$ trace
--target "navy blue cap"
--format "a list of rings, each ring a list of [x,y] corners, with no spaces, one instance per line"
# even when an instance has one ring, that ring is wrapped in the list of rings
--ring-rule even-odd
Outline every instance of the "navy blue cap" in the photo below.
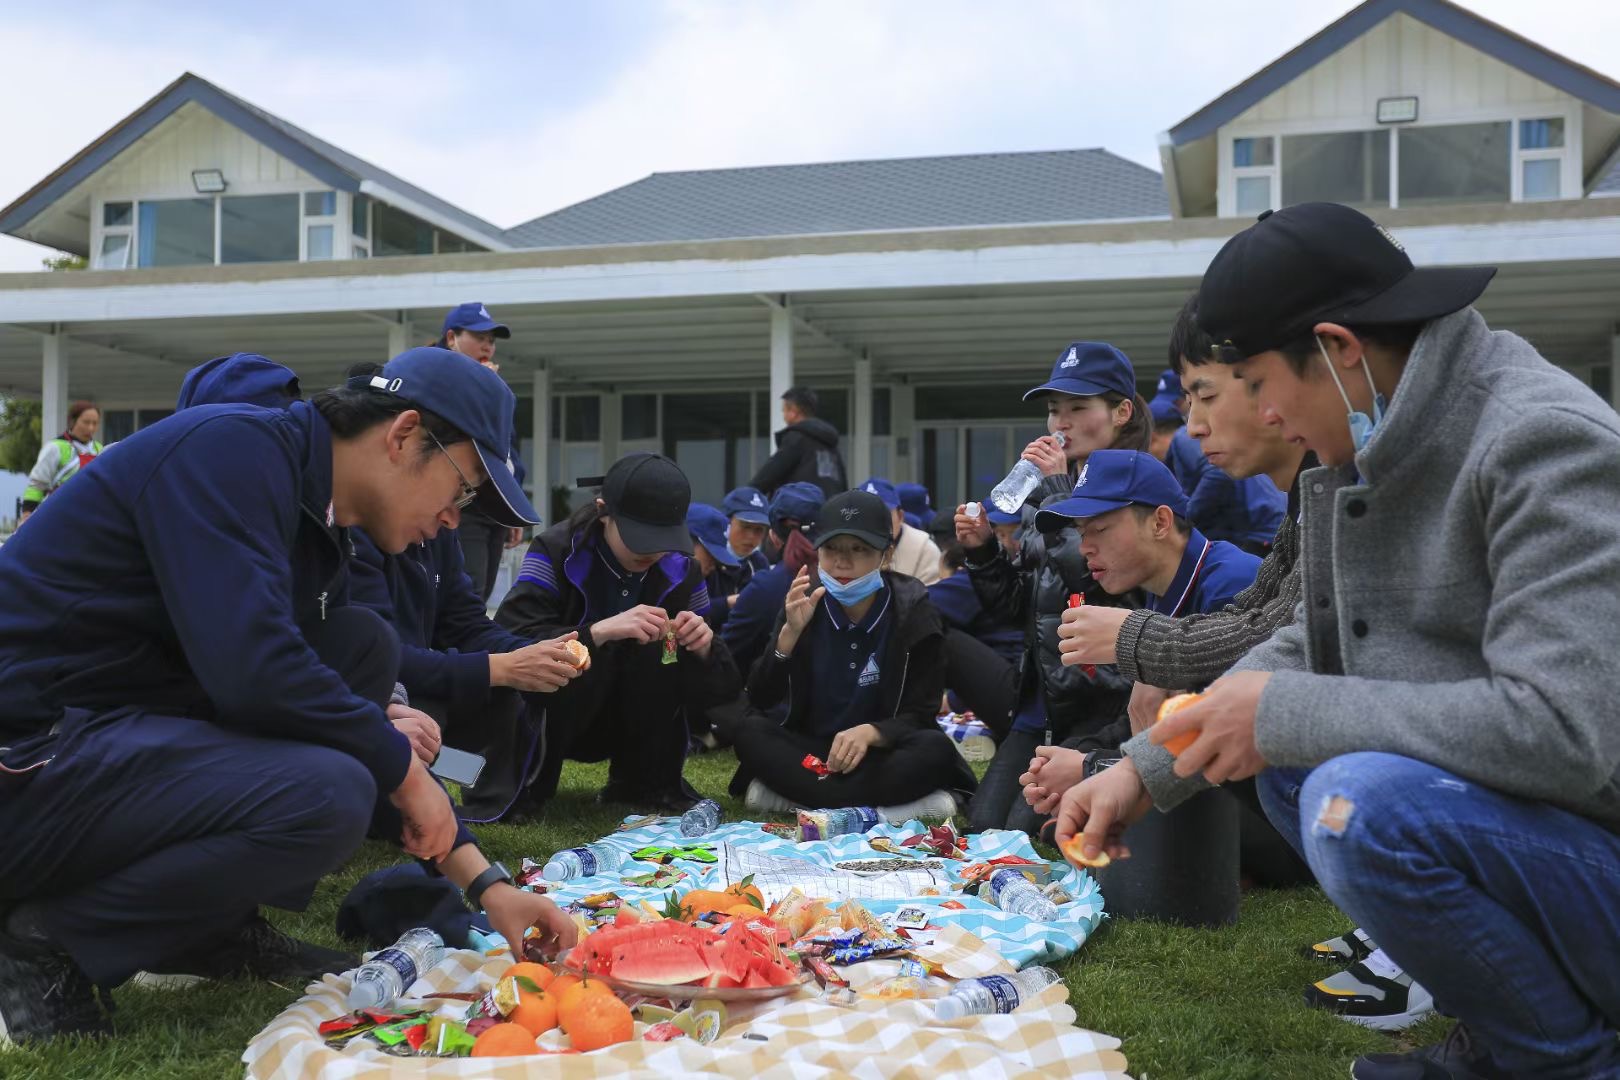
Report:
[[[826,499],[824,492],[818,485],[804,480],[781,485],[772,496],[768,510],[770,521],[773,525],[787,519],[797,520],[801,525],[809,525],[815,522]]]
[[[900,483],[896,487],[902,506],[908,513],[931,518],[933,511],[930,492],[924,485],[915,483]]]
[[[1070,498],[1042,508],[1037,515],[1037,528],[1044,532],[1056,531],[1070,519],[1090,518],[1133,504],[1152,507],[1167,506],[1177,515],[1185,517],[1187,512],[1186,497],[1180,484],[1166,467],[1149,453],[1123,450],[1098,450],[1089,455]]]
[[[1054,391],[1077,396],[1095,396],[1114,392],[1129,400],[1136,394],[1134,367],[1122,351],[1107,343],[1077,341],[1068,345],[1055,361],[1049,381],[1024,394],[1024,401],[1040,393]]]
[[[461,304],[451,310],[445,317],[442,331],[460,330],[493,332],[495,338],[508,339],[511,335],[508,327],[495,321],[483,303],[474,301]]]
[[[859,486],[859,490],[878,496],[890,510],[898,509],[902,506],[899,494],[894,485],[886,479],[874,476]]]
[[[297,376],[290,369],[259,354],[237,353],[211,360],[189,371],[184,378],[176,406],[178,410],[201,404],[244,403],[275,409],[283,409],[302,396]]]
[[[756,488],[744,486],[732,490],[725,495],[721,508],[728,518],[737,518],[747,523],[765,525],[769,525],[768,502],[761,491]]]
[[[740,560],[730,552],[727,543],[728,517],[718,509],[707,504],[691,503],[686,515],[686,524],[691,537],[700,543],[718,563],[730,567],[740,566]]]
[[[1002,511],[987,500],[983,505],[985,507],[987,519],[991,525],[1004,525],[1017,524],[1023,520],[1020,512],[1009,513]]]
[[[512,420],[517,402],[510,388],[495,372],[459,353],[429,345],[405,351],[383,366],[381,373],[359,381],[366,386],[396,395],[444,419],[472,440],[491,483],[479,485],[478,509],[501,524],[516,528],[539,523],[540,519],[515,477],[510,451],[512,443]]]

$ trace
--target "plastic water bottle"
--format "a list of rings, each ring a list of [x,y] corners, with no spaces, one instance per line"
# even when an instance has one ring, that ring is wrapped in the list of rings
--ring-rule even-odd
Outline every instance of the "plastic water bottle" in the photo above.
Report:
[[[684,813],[680,819],[679,828],[680,834],[685,837],[694,837],[708,834],[718,827],[722,815],[720,806],[712,799],[704,799]]]
[[[616,871],[628,860],[628,854],[607,845],[593,843],[578,847],[571,848],[555,853],[542,870],[542,877],[549,881],[563,881]]]
[[[990,501],[1003,513],[1011,514],[1019,512],[1030,494],[1040,485],[1043,478],[1039,468],[1030,461],[1020,458],[1006,476],[991,492]],[[1066,445],[1066,437],[1060,432],[1052,436],[1062,446]]]
[[[1004,911],[1024,915],[1036,921],[1045,922],[1056,921],[1058,908],[1022,873],[1014,868],[1004,868],[994,872],[985,885],[994,903]]]
[[[1048,968],[1038,966],[1018,972],[1011,976],[989,976],[962,980],[956,984],[951,993],[935,1002],[936,1019],[945,1023],[969,1016],[1012,1013],[1020,1004],[1061,980],[1057,973]]]
[[[346,1002],[351,1012],[363,1009],[383,1009],[392,1005],[421,975],[434,968],[445,958],[446,950],[441,936],[432,929],[423,927],[410,930],[393,945],[378,952],[358,969]]]
[[[882,818],[875,808],[858,806],[839,808],[828,811],[830,817],[828,835],[833,836],[864,833],[877,825]]]

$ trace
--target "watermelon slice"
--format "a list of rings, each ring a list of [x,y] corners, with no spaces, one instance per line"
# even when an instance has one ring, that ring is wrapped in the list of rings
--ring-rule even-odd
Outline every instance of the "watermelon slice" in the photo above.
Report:
[[[609,973],[615,978],[664,985],[673,985],[693,982],[709,975],[711,971],[710,963],[701,949],[687,942],[669,940],[635,942],[616,948]]]

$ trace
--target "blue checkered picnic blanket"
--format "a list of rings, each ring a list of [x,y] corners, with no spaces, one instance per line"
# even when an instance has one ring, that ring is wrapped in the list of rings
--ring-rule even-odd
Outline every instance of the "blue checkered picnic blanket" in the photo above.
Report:
[[[1001,910],[976,896],[951,890],[942,895],[860,901],[878,915],[906,906],[925,906],[933,923],[957,925],[993,945],[1014,967],[1057,961],[1077,951],[1104,918],[1103,898],[1092,876],[1076,867],[1053,863],[1052,875],[1074,899],[1059,906],[1056,921],[1043,922]],[[900,826],[881,824],[868,833],[839,836],[830,840],[800,843],[767,833],[756,822],[725,823],[714,832],[698,838],[681,837],[675,819],[661,819],[656,823],[614,833],[597,842],[631,853],[647,846],[684,847],[705,843],[722,857],[721,844],[745,847],[767,855],[801,859],[830,870],[837,862],[891,857],[870,847],[869,838],[882,835],[898,841],[927,830],[916,820]],[[658,890],[623,884],[623,876],[656,870],[656,863],[629,861],[617,871],[569,881],[547,889],[545,894],[563,904],[609,890],[627,901],[661,903],[667,891],[685,892],[697,888],[724,888],[724,857],[714,865],[684,858],[672,862],[689,876],[671,889]],[[1023,832],[995,830],[969,835],[965,862],[946,860],[940,874],[959,886],[963,866],[1009,855],[1034,860],[1041,858]],[[965,905],[961,911],[942,906],[947,900]]]
[[[937,723],[942,731],[956,741],[960,742],[969,737],[991,737],[992,733],[986,724],[969,714],[951,713],[937,717]]]

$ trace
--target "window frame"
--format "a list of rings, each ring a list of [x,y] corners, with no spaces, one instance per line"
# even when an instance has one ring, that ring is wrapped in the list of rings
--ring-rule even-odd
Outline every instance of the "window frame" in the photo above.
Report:
[[[90,236],[91,268],[102,269],[95,264],[105,236],[127,235],[129,239],[127,263],[122,269],[138,269],[140,203],[153,201],[208,198],[212,200],[214,212],[213,262],[194,264],[221,266],[223,197],[270,195],[297,195],[299,209],[298,262],[309,262],[307,224],[333,224],[333,260],[368,256],[370,251],[356,257],[350,254],[356,241],[350,236],[351,193],[314,186],[306,180],[231,185],[224,194],[200,195],[189,185],[146,189],[112,188],[93,194],[91,200]],[[330,190],[335,194],[335,212],[331,215],[309,215],[305,213],[304,194]],[[128,226],[104,226],[105,206],[117,203],[130,203],[132,220]]]

